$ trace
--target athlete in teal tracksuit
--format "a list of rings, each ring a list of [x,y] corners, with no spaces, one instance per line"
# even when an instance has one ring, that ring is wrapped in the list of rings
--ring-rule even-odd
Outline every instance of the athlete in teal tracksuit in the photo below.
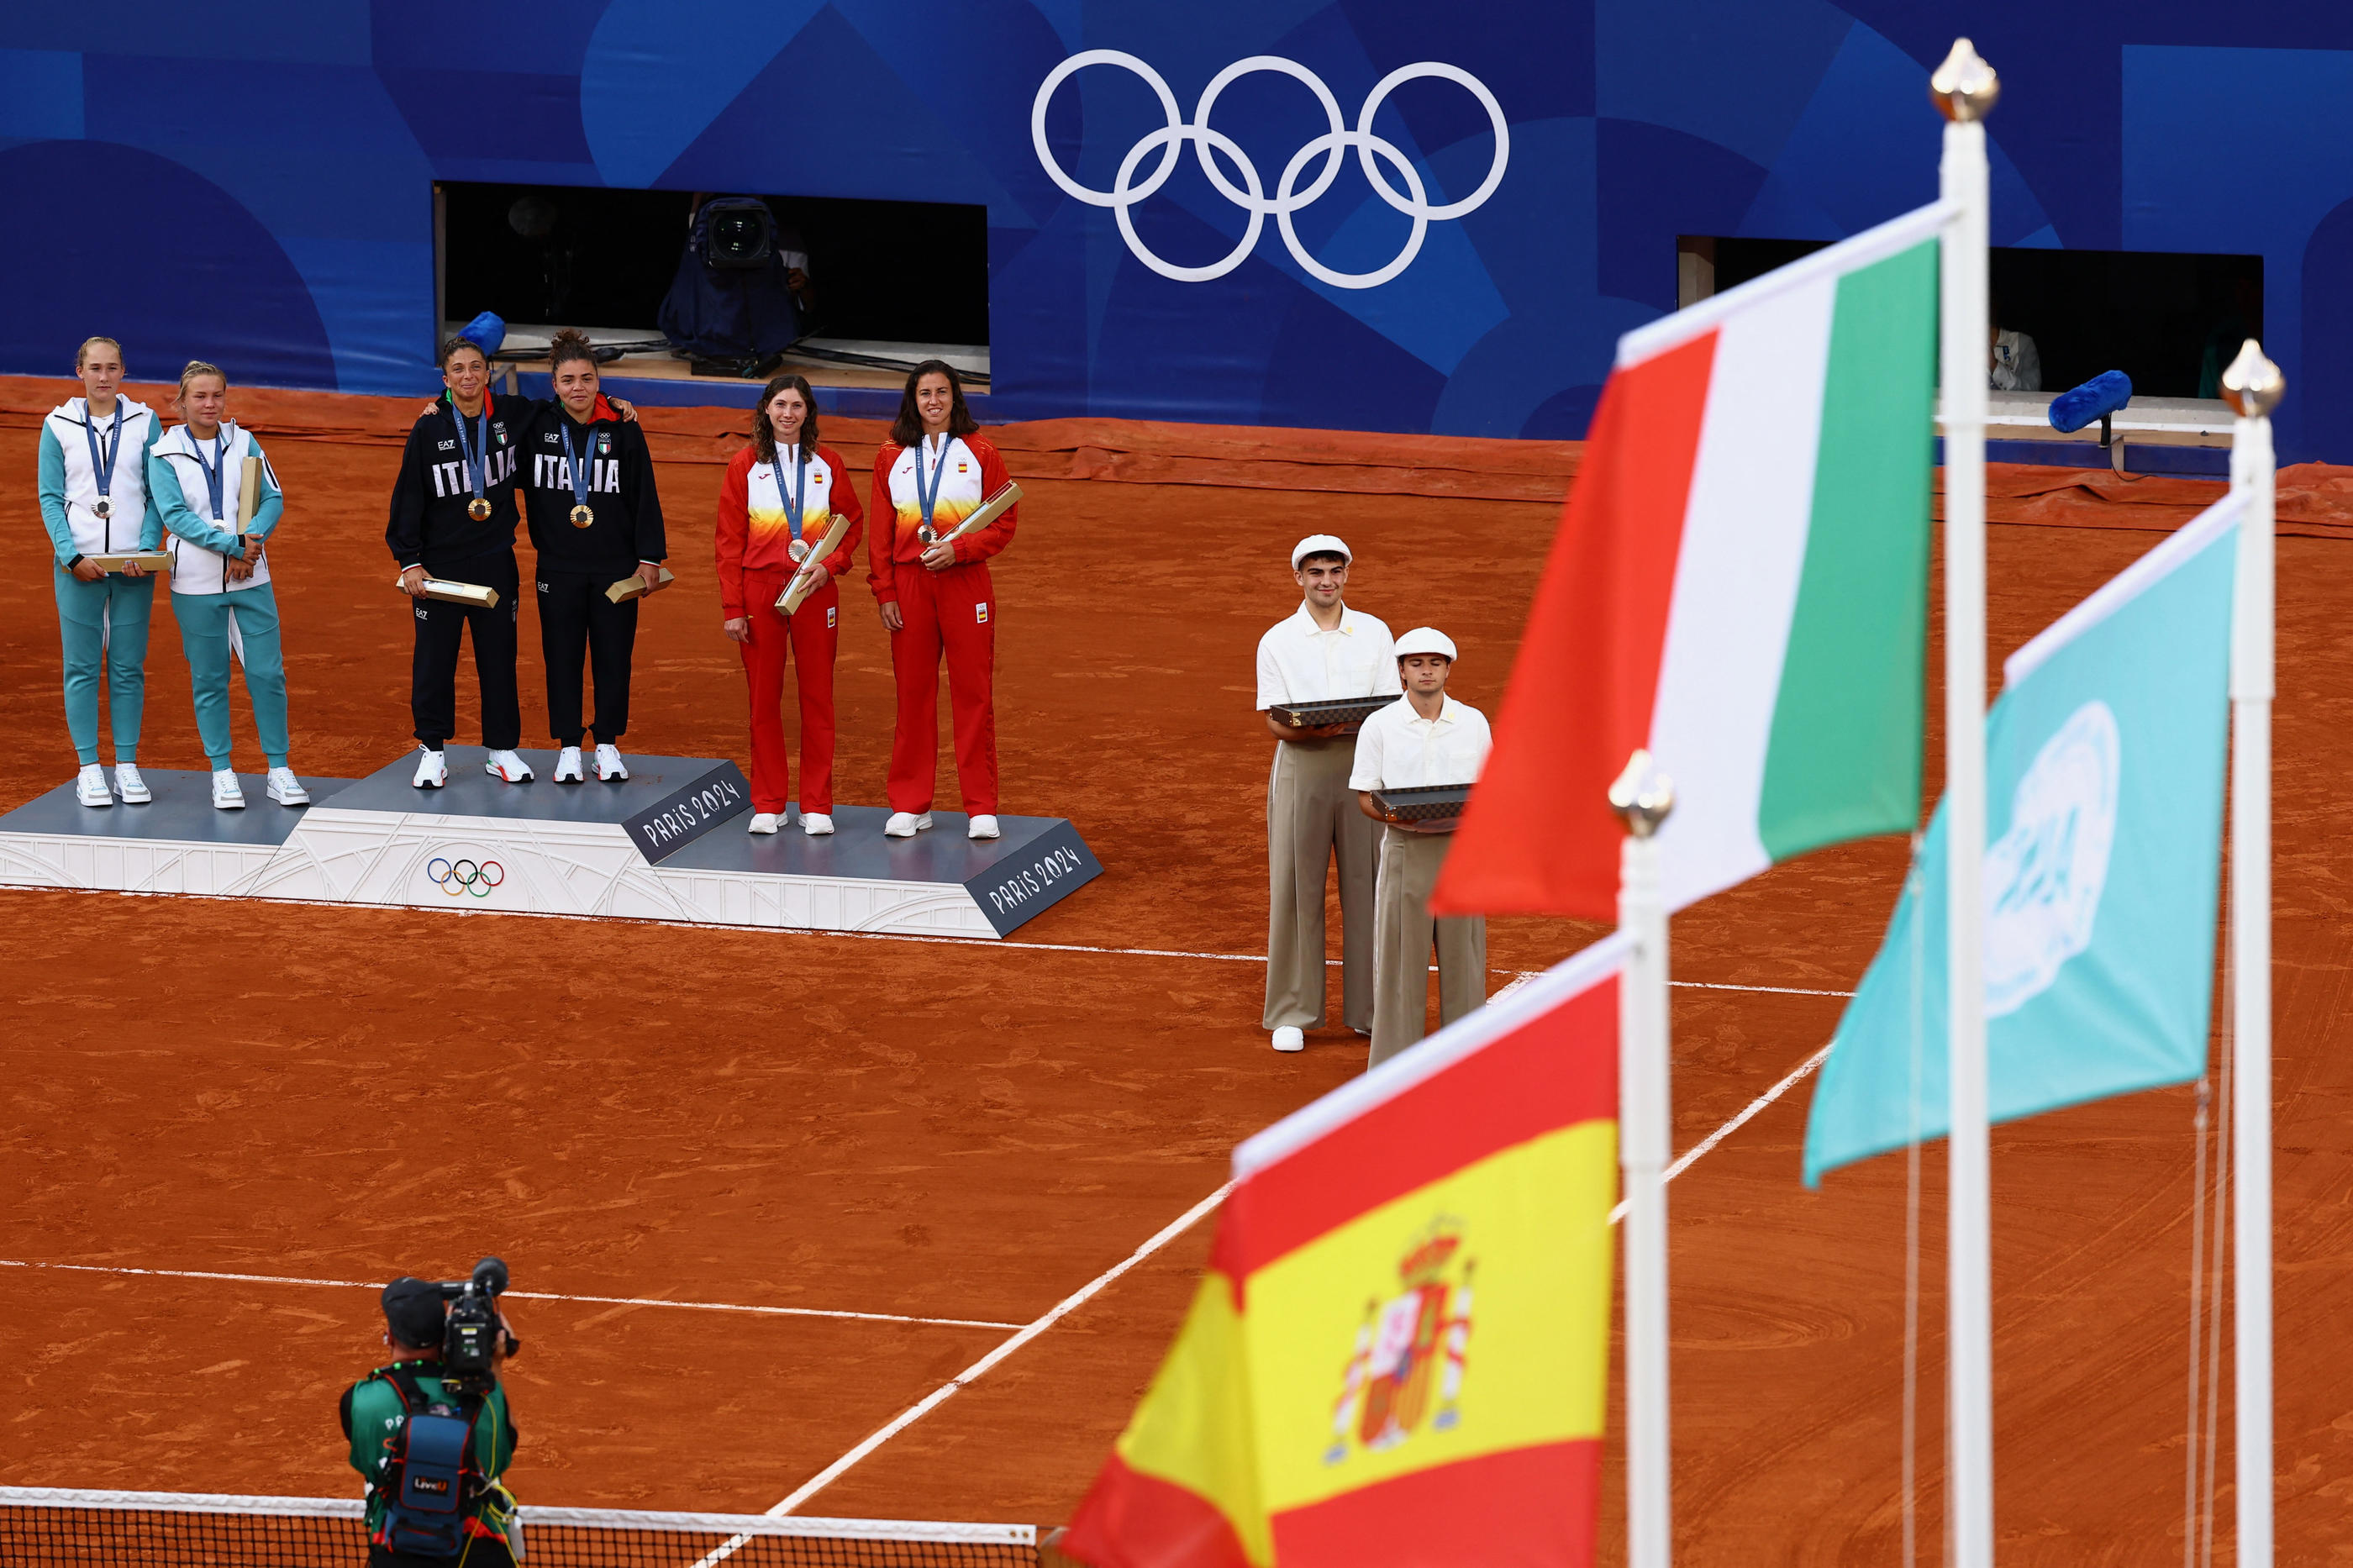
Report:
[[[161,518],[146,490],[146,456],[162,429],[153,412],[118,395],[124,370],[121,350],[110,338],[90,338],[79,348],[76,367],[87,391],[46,416],[38,446],[38,496],[43,522],[52,546],[63,655],[63,687],[69,730],[81,766],[77,793],[83,806],[109,807],[117,795],[132,805],[151,799],[135,764],[143,704],[143,671],[154,585],[153,575],[102,572],[88,557],[157,549],[164,534]],[[116,768],[111,786],[99,762],[99,693],[102,679],[109,691]]]
[[[225,415],[227,378],[216,365],[191,361],[181,376],[179,405],[188,423],[173,427],[154,446],[149,458],[149,489],[172,540],[172,605],[189,665],[198,734],[212,765],[214,805],[220,809],[240,809],[246,803],[231,762],[229,689],[233,649],[242,664],[268,772],[267,796],[283,805],[307,805],[309,796],[289,765],[290,742],[279,615],[265,546],[283,514],[282,492],[259,444]],[[248,458],[258,466],[256,513],[241,530],[238,522],[244,469]]]

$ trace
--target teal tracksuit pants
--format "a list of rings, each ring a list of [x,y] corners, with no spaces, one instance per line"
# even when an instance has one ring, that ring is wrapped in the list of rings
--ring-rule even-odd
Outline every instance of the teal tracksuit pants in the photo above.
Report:
[[[190,670],[195,717],[200,741],[216,772],[230,768],[231,750],[229,617],[233,611],[241,642],[246,684],[252,703],[259,739],[269,767],[287,766],[290,747],[287,697],[279,615],[271,584],[265,584],[217,594],[174,594],[172,603]]]
[[[101,679],[109,691],[116,762],[135,762],[143,710],[143,673],[156,578],[108,575],[95,582],[83,582],[60,566],[52,567],[63,649],[63,690],[69,730],[81,765],[99,762],[99,710]]]

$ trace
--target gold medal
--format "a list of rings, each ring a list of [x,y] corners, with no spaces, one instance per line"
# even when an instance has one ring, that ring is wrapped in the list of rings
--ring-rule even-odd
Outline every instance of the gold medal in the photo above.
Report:
[[[469,503],[468,510],[470,517],[476,521],[486,521],[491,517],[492,510],[491,503],[485,498],[477,496]]]
[[[590,527],[594,521],[594,510],[585,504],[577,504],[569,512],[569,520],[575,528],[585,529]]]

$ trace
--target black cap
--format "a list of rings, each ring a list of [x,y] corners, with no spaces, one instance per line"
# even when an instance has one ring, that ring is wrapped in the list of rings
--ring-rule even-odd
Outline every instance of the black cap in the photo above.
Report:
[[[438,1348],[443,1340],[446,1316],[441,1290],[438,1284],[406,1275],[389,1283],[382,1292],[381,1302],[392,1337],[405,1345],[422,1348]]]

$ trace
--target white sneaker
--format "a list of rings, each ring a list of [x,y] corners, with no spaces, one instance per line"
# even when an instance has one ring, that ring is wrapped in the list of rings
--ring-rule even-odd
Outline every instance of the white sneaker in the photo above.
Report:
[[[755,813],[751,818],[748,827],[749,833],[756,835],[773,835],[778,832],[780,820],[779,814],[768,813]]]
[[[915,832],[932,827],[933,820],[930,813],[916,814],[897,812],[891,816],[884,826],[885,836],[902,838],[914,837]]]
[[[94,763],[81,767],[76,784],[78,799],[82,806],[96,808],[110,807],[113,803],[113,795],[102,766]]]
[[[552,774],[552,781],[558,784],[586,782],[581,750],[576,746],[565,746],[561,749]]]
[[[599,782],[627,781],[630,775],[617,747],[611,744],[600,743],[595,749],[595,763]]]
[[[122,762],[116,764],[114,774],[114,792],[125,804],[149,804],[152,800],[152,795],[134,763]]]
[[[445,787],[447,781],[446,758],[441,751],[420,747],[419,762],[413,782],[413,787],[422,789]]]
[[[802,816],[803,831],[809,837],[821,837],[833,835],[835,828],[829,814],[803,812]]]
[[[269,773],[266,792],[269,800],[284,806],[306,805],[311,803],[308,792],[290,766],[271,767]]]
[[[217,770],[213,773],[211,789],[213,806],[222,810],[244,809],[246,803],[237,777],[232,770]]]
[[[531,767],[514,750],[502,750],[489,752],[485,764],[486,773],[499,777],[504,782],[514,784],[532,781],[535,776]]]
[[[1298,1052],[1304,1049],[1303,1031],[1298,1026],[1281,1026],[1272,1031],[1271,1039],[1272,1048],[1279,1052]]]
[[[968,838],[975,840],[995,840],[1001,836],[997,817],[992,815],[977,815],[969,819]]]

